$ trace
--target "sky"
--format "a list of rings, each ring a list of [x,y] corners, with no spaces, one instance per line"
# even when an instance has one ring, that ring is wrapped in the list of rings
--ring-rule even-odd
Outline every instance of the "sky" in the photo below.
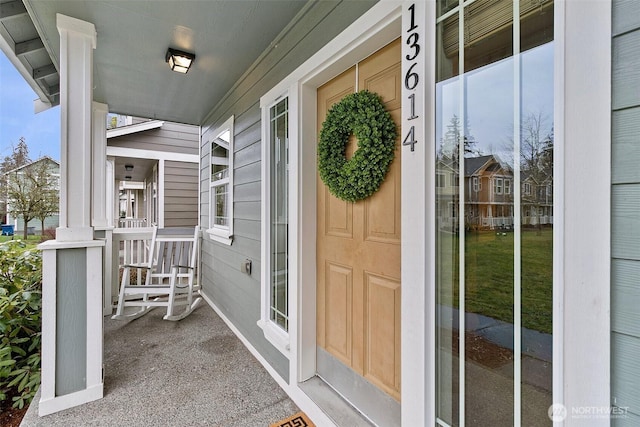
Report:
[[[29,149],[29,156],[33,161],[45,155],[59,161],[60,157],[60,106],[55,107],[37,114],[34,113],[34,100],[38,98],[34,92],[3,53],[0,50],[0,160],[12,153],[12,147],[18,143],[20,137],[24,137]]]
[[[513,160],[514,110],[514,56],[492,63],[465,74],[465,111],[468,130],[477,143],[474,148],[482,154],[498,154],[503,161]],[[554,87],[553,72],[553,60],[554,48],[553,43],[547,43],[541,46],[526,51],[519,55],[521,71],[520,90],[521,115],[523,119],[533,114],[542,116],[542,135],[549,134],[553,124]],[[454,77],[437,84],[436,118],[437,122],[436,141],[441,141],[453,115],[461,116],[460,107],[460,78]]]

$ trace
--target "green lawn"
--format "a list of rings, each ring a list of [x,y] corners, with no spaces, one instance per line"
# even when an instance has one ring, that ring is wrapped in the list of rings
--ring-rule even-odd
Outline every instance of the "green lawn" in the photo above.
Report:
[[[514,267],[514,235],[511,231],[505,234],[492,231],[466,233],[465,250],[466,311],[485,315],[497,319],[513,323]],[[522,322],[524,327],[547,333],[552,333],[552,263],[553,259],[552,244],[553,234],[551,228],[540,230],[523,230],[521,241],[521,298]],[[438,245],[440,269],[438,279],[440,288],[439,303],[458,307],[458,236],[442,232],[439,237]]]
[[[27,241],[26,241],[28,248],[31,248],[37,246],[42,241],[41,236],[37,235],[29,235]],[[16,235],[12,236],[0,236],[0,243],[13,240],[23,240],[22,235]]]

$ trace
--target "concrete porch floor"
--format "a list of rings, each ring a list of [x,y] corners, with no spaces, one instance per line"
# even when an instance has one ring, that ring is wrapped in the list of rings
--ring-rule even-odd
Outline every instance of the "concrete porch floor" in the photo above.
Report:
[[[162,321],[163,309],[157,308],[141,318],[133,321],[115,321],[105,316],[104,333],[105,395],[103,399],[40,418],[37,414],[39,395],[34,400],[22,422],[21,427],[138,426],[179,427],[186,426],[265,426],[297,413],[299,409],[220,318],[205,302],[188,317],[178,322]]]

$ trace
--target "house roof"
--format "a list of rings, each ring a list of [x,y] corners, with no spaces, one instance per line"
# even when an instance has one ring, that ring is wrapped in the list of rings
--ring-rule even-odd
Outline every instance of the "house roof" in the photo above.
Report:
[[[159,128],[163,126],[164,122],[157,120],[150,120],[139,123],[110,129],[108,129],[106,133],[107,139],[131,134],[145,131]]]
[[[11,173],[19,172],[19,171],[30,167],[34,165],[43,161],[48,161],[58,167],[60,166],[60,163],[57,161],[48,156],[44,156],[42,157],[29,163],[13,169],[3,173],[3,175],[7,175]]]
[[[47,1],[25,0],[0,0],[0,46],[43,101],[55,105],[58,99],[47,94],[47,87],[55,93],[60,66],[60,38],[56,24],[56,13],[93,23],[97,32],[97,45],[94,51],[94,100],[108,105],[111,112],[154,119],[201,125],[207,115],[248,71],[264,57],[264,53],[278,47],[278,42],[295,23],[316,7],[334,7],[330,3],[301,0],[244,0],[188,1],[55,0]],[[168,47],[196,53],[194,66],[186,75],[172,72],[164,61]]]
[[[475,174],[488,163],[492,161],[497,161],[493,155],[484,155],[486,156],[474,157],[465,157],[464,162],[465,176],[470,176]]]

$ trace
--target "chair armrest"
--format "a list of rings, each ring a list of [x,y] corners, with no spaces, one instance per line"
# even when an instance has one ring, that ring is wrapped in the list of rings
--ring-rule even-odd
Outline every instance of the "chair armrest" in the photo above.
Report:
[[[121,267],[123,268],[143,268],[149,270],[152,268],[147,265],[139,264],[126,264]]]

